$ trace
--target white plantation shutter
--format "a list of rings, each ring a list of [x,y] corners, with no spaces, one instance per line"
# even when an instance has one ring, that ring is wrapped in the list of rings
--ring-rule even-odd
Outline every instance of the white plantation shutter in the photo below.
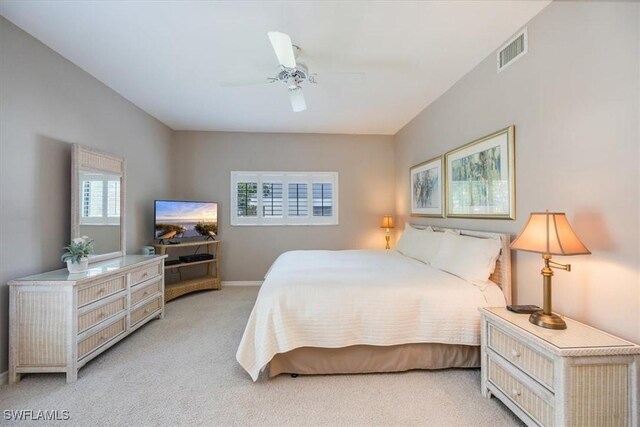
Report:
[[[258,185],[257,181],[248,180],[244,180],[236,183],[235,188],[236,202],[231,204],[236,208],[236,215],[239,217],[257,217],[258,196],[257,191]]]
[[[307,183],[288,183],[288,195],[287,199],[288,211],[288,217],[307,217],[309,212],[308,203],[308,187]]]
[[[120,177],[96,173],[83,172],[81,175],[81,219],[80,223],[83,225],[119,225],[120,221]]]
[[[103,214],[102,210],[103,200],[103,180],[87,180],[83,182],[83,204],[82,208],[83,216],[87,218],[102,218]]]
[[[332,216],[332,183],[313,183],[313,216]]]
[[[338,223],[337,195],[338,187],[338,174],[334,172],[250,172],[232,171],[231,176],[231,225],[334,225]]]
[[[107,195],[107,216],[111,218],[120,218],[120,180],[108,180]]]
[[[263,182],[262,187],[263,192],[262,199],[263,217],[283,217],[283,188],[282,183],[266,182],[268,183]]]

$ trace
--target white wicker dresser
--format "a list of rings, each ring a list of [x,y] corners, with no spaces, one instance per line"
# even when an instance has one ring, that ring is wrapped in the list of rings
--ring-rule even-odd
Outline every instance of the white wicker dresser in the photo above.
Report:
[[[64,372],[68,383],[75,381],[79,369],[92,359],[152,319],[164,315],[164,259],[167,255],[157,256],[128,255],[92,264],[86,273],[71,274],[65,269],[29,276],[9,282],[10,290],[9,383],[16,383],[22,373],[55,372]]]
[[[566,318],[567,330],[555,330],[542,328],[529,323],[529,314],[515,314],[503,308],[482,308],[482,393],[484,397],[496,396],[529,426],[637,426],[640,421],[639,404],[640,346],[608,334],[573,320]]]

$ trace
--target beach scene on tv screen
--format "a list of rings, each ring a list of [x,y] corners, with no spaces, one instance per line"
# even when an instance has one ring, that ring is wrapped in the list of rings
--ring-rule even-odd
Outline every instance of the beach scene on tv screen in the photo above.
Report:
[[[218,234],[217,207],[217,203],[197,202],[163,201],[156,201],[155,234],[155,238],[172,238],[205,237],[210,235],[209,231]]]

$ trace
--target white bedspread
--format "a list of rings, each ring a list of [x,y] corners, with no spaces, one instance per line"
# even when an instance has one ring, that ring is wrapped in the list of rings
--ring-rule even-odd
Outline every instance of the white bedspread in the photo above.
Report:
[[[249,319],[236,356],[238,361],[255,382],[259,373],[277,353],[283,353],[303,346],[335,348],[361,344],[384,346],[423,342],[472,345],[480,345],[480,320],[478,307],[506,305],[499,287],[494,284],[481,288],[394,251],[376,250],[315,251],[295,251],[284,253],[276,260],[266,276]]]

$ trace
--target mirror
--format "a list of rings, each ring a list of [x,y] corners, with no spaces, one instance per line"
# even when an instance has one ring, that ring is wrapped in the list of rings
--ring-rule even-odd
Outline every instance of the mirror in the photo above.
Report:
[[[94,240],[94,254],[89,257],[90,262],[98,261],[123,256],[125,252],[125,159],[96,151],[74,144],[72,149],[71,216],[71,239],[82,236],[88,236]]]

